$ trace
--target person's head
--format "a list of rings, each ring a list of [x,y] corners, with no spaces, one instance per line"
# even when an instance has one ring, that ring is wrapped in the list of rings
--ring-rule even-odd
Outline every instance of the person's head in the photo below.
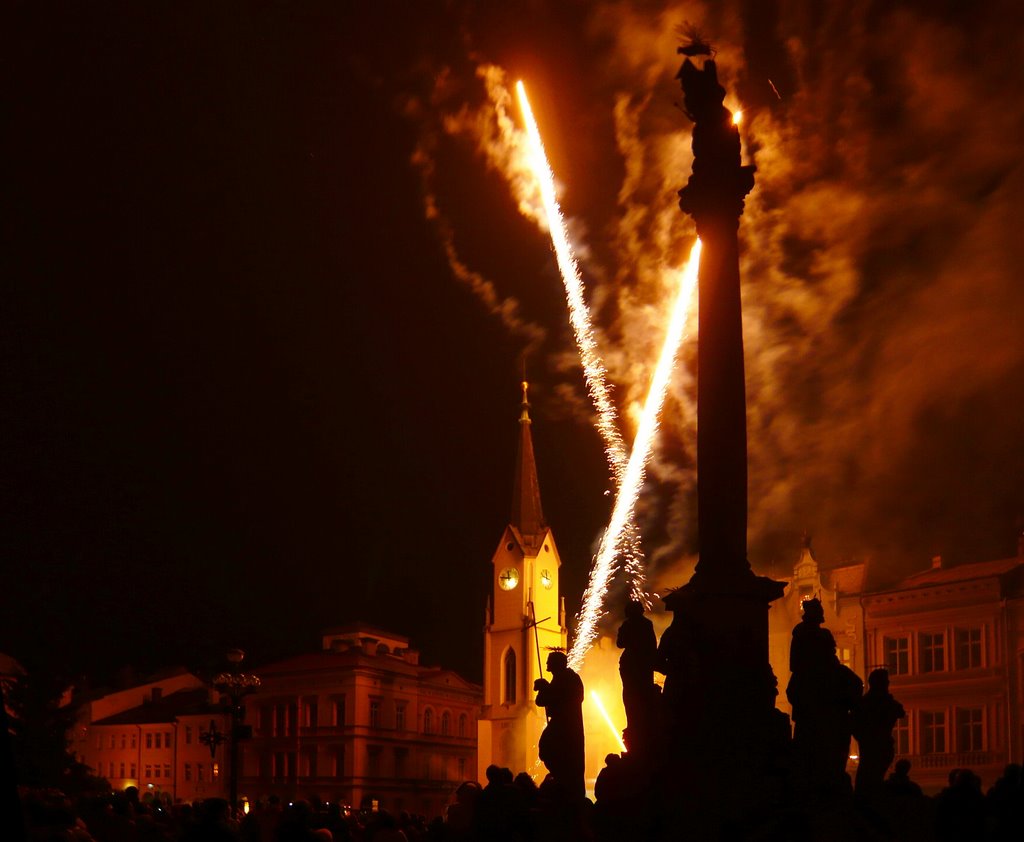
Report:
[[[554,675],[557,675],[568,668],[567,657],[565,653],[560,651],[552,651],[547,658],[547,670]]]
[[[897,760],[894,767],[894,774],[905,777],[909,776],[909,772],[911,768],[911,763],[908,759],[902,758]]]
[[[618,763],[622,760],[621,755],[613,753],[608,753],[605,758],[605,764],[607,767],[611,767]]]
[[[824,612],[821,602],[816,598],[811,598],[803,601],[802,605],[803,615],[803,619],[808,622],[820,624],[824,622]]]
[[[495,764],[490,764],[485,771],[485,776],[488,782],[494,784],[498,783],[500,781],[501,773],[501,768]]]
[[[636,600],[631,599],[626,603],[625,612],[626,619],[633,619],[644,616],[644,607],[642,603]]]
[[[868,677],[868,683],[870,690],[882,693],[888,692],[889,686],[889,674],[887,669],[883,668],[872,670]]]

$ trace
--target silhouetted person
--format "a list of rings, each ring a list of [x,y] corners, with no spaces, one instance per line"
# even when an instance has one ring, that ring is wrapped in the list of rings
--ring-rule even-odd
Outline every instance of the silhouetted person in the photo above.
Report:
[[[885,788],[891,795],[900,796],[920,797],[923,793],[920,786],[910,778],[909,774],[911,767],[911,762],[904,758],[896,761],[893,771],[885,781]]]
[[[981,789],[981,782],[978,776],[968,769],[954,769],[949,776],[949,786],[937,796],[935,817],[936,837],[941,842],[982,842],[986,837],[986,825],[985,802]]]
[[[644,616],[644,608],[642,603],[632,600],[626,604],[624,621],[619,628],[616,641],[617,647],[624,650],[619,660],[619,669],[622,686],[622,695],[627,721],[627,727],[639,729],[650,723],[654,681],[654,671],[658,645],[652,622]]]
[[[855,788],[858,795],[873,797],[880,792],[887,771],[895,756],[895,742],[893,738],[893,730],[897,721],[906,717],[905,708],[889,693],[889,675],[887,669],[875,669],[868,677],[869,688],[853,712],[852,721],[852,732],[858,743],[859,757]]]
[[[790,667],[792,674],[787,690],[787,696],[793,708],[794,732],[793,747],[795,760],[806,781],[817,788],[830,789],[848,785],[845,768],[848,759],[851,734],[850,712],[859,701],[863,685],[858,677],[838,661],[834,636],[824,627],[824,613],[819,599],[808,599],[803,604],[804,614],[800,623],[794,628],[790,652]]]
[[[991,822],[991,839],[1001,842],[1005,840],[1019,840],[1024,838],[1024,777],[1021,765],[1013,763],[1006,766],[1003,775],[988,792],[986,798],[987,811]]]
[[[537,679],[534,684],[537,705],[545,708],[549,721],[539,740],[539,756],[561,788],[572,797],[582,799],[585,795],[585,763],[582,706],[584,691],[583,683],[576,673],[568,667],[566,653],[555,651],[547,657],[547,670],[553,675],[550,682],[543,678]]]

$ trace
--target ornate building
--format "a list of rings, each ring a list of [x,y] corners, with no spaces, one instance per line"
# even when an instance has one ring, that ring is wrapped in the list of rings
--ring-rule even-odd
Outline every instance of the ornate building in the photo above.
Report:
[[[545,676],[544,667],[549,649],[565,649],[567,637],[564,602],[559,596],[559,556],[552,532],[544,520],[533,448],[526,382],[524,382],[519,424],[519,442],[515,469],[511,517],[491,558],[492,590],[486,610],[485,629],[484,697],[478,732],[478,779],[483,781],[485,768],[492,763],[520,772],[540,773],[537,743],[545,724],[544,712],[534,702],[533,684],[536,679]]]
[[[226,796],[224,745],[214,740],[213,754],[203,738],[210,731],[224,736],[229,728],[229,718],[212,690],[193,674],[181,669],[173,669],[154,679],[127,689],[95,696],[80,705],[70,745],[77,759],[89,766],[97,776],[105,778],[116,791],[135,785],[143,796],[147,793],[168,797],[174,802]]]
[[[928,569],[911,576],[886,589],[862,595],[866,635],[867,671],[881,665],[889,668],[892,694],[903,704],[908,716],[896,727],[897,756],[910,758],[916,779],[926,788],[934,791],[946,785],[948,774],[955,768],[970,768],[981,776],[986,787],[994,783],[1008,763],[1020,763],[1024,757],[1024,539],[1016,558],[946,567],[938,556]]]
[[[474,776],[476,769],[476,719],[481,700],[481,689],[453,672],[419,664],[419,652],[410,648],[408,638],[357,622],[324,632],[321,650],[257,668],[261,684],[258,692],[246,698],[246,722],[253,727],[253,738],[243,743],[239,795],[250,800],[275,794],[285,799],[316,798],[359,806],[411,811],[429,816],[439,815],[457,784]]]

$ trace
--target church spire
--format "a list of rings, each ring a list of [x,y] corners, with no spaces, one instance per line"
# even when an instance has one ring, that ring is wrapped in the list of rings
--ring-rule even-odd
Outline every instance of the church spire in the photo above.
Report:
[[[516,528],[522,536],[538,536],[546,527],[542,510],[532,439],[528,397],[528,382],[524,379],[521,384],[522,388],[521,410],[519,419],[520,429],[520,436],[514,480],[511,520],[512,526]]]

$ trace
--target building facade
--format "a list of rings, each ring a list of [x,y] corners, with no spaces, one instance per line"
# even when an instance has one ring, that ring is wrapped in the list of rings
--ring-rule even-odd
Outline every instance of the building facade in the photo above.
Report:
[[[534,680],[546,676],[546,658],[552,649],[565,649],[567,640],[564,601],[559,594],[559,569],[561,564],[553,533],[544,520],[532,441],[527,385],[524,381],[519,424],[519,440],[513,487],[512,513],[491,560],[491,590],[486,609],[484,639],[484,699],[479,721],[477,779],[483,781],[486,767],[493,764],[539,776],[538,741],[546,723],[544,711],[535,704]]]
[[[995,781],[1009,762],[1021,763],[1024,739],[1024,546],[1017,558],[947,567],[937,557],[929,569],[906,578],[892,587],[862,597],[866,635],[867,671],[880,666],[889,669],[892,693],[903,705],[908,715],[896,728],[897,756],[910,758],[916,779],[932,792],[946,785],[949,773],[956,768],[969,768],[979,774],[987,787]]]
[[[482,698],[482,689],[451,671],[420,665],[418,652],[410,648],[408,638],[359,623],[325,631],[321,651],[295,657],[258,668],[260,690],[245,700],[245,722],[253,728],[253,738],[243,743],[238,795],[252,800],[275,794],[285,799],[317,799],[439,816],[458,783],[475,777],[477,716]]]
[[[99,696],[82,703],[70,745],[77,759],[89,766],[97,776],[105,778],[116,791],[135,785],[140,793],[187,802],[226,795],[225,738],[229,730],[229,717],[211,689],[197,677],[183,670],[173,671],[159,679],[124,690]],[[213,753],[203,736],[211,732],[215,735]]]

